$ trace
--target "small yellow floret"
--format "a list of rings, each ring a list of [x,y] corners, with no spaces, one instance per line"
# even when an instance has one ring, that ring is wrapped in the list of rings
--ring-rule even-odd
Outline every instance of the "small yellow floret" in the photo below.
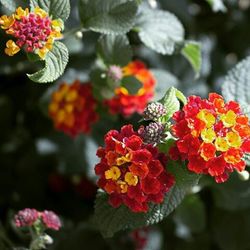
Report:
[[[237,116],[234,111],[230,110],[225,114],[221,115],[221,120],[223,123],[225,127],[231,127],[235,125],[236,124],[236,120]]]
[[[239,148],[240,147],[242,143],[241,138],[238,133],[234,132],[228,132],[226,136],[227,141],[228,145],[235,148]]]
[[[218,151],[220,151],[224,152],[228,150],[229,148],[229,146],[226,139],[222,137],[217,137],[215,141],[215,146]]]
[[[203,129],[201,132],[201,137],[204,142],[209,143],[213,142],[216,137],[216,135],[213,129],[211,128],[207,128],[209,129]]]
[[[48,13],[42,9],[38,7],[37,6],[34,10],[34,13],[38,15],[43,18],[47,17],[48,15]]]
[[[16,10],[15,17],[16,19],[20,20],[21,18],[29,15],[29,9],[28,8],[24,9],[26,10],[22,9],[22,7],[18,7]]]
[[[209,128],[213,126],[215,124],[216,120],[213,114],[212,114],[208,111],[204,109],[202,110],[197,114],[197,118],[198,118],[206,123],[206,127]]]
[[[117,180],[118,180],[121,175],[121,172],[119,168],[115,166],[114,166],[109,169],[110,170],[105,171],[105,178],[107,179],[111,179],[116,181]]]
[[[128,185],[132,186],[136,186],[138,182],[138,177],[130,172],[127,172],[125,175],[125,181],[126,181]]]
[[[12,56],[19,52],[20,50],[20,49],[13,40],[8,40],[10,41],[7,41],[6,45],[5,52],[7,55]]]
[[[15,22],[14,15],[8,16],[4,15],[0,17],[0,24],[2,29],[9,29],[14,23]]]

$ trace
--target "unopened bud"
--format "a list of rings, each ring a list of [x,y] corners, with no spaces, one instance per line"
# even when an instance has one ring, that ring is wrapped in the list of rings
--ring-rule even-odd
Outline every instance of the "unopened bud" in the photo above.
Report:
[[[158,121],[158,119],[166,114],[166,109],[164,105],[158,102],[153,102],[148,104],[144,111],[143,116],[145,120],[149,120]]]

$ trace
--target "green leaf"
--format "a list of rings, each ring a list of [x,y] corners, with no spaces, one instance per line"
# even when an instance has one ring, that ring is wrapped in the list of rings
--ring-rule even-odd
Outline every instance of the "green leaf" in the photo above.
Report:
[[[57,19],[59,18],[65,21],[67,20],[70,14],[70,0],[30,0],[30,5],[31,9],[33,9],[38,6],[39,7],[47,12],[51,17],[52,15],[53,19]]]
[[[198,43],[194,41],[187,41],[181,51],[182,55],[189,61],[193,68],[196,74],[196,78],[197,76],[198,78],[201,67],[201,48],[200,43]]]
[[[35,82],[42,83],[52,82],[59,78],[64,72],[66,66],[68,62],[68,56],[69,58],[67,47],[62,43],[58,41],[54,43],[53,48],[46,56],[45,61],[45,67],[39,71],[33,74],[27,74],[30,79]]]
[[[214,12],[220,12],[218,11],[224,12],[228,11],[227,10],[226,6],[224,5],[223,0],[206,0],[209,4]]]
[[[199,175],[190,173],[187,169],[176,162],[168,162],[168,169],[175,177],[176,183],[167,194],[162,204],[151,204],[148,213],[134,213],[124,206],[117,208],[111,207],[108,203],[108,195],[105,193],[100,191],[97,196],[96,201],[95,207],[94,222],[98,229],[100,230],[104,237],[112,237],[114,233],[115,233],[121,230],[137,228],[150,225],[155,224],[161,221],[166,217],[180,204],[184,197],[187,192],[192,186],[196,185],[199,179]]]
[[[104,35],[102,36],[101,36],[98,42],[97,48],[97,52],[99,55],[103,60],[105,64],[110,65],[115,65],[124,66],[128,64],[131,61],[132,57],[132,52],[128,39],[125,35]]]
[[[238,63],[234,68],[229,71],[222,86],[222,93],[226,100],[229,101],[234,100],[240,103],[243,107],[245,109],[249,112],[250,108],[250,90],[249,92],[250,86],[250,57],[247,57],[247,58]]]
[[[184,199],[182,203],[176,210],[174,214],[174,219],[176,223],[180,225],[184,225],[188,228],[194,233],[199,233],[205,229],[206,223],[206,218],[205,207],[198,195],[193,195],[188,196]]]
[[[164,115],[164,120],[167,121],[171,118],[174,113],[180,109],[180,103],[176,95],[176,88],[172,87],[170,87],[167,91],[165,95],[160,102],[164,103],[163,104],[166,108],[167,112],[165,116]]]
[[[155,100],[157,101],[162,98],[162,93],[163,93],[169,88],[172,86],[175,87],[177,87],[179,83],[179,80],[174,75],[169,72],[165,70],[157,69],[150,69],[150,70],[153,74],[153,75],[156,80],[156,85],[154,99]]]
[[[129,94],[133,95],[137,94],[137,93],[142,86],[142,84],[139,80],[132,76],[127,76],[122,79],[122,83],[121,86],[127,89],[129,93]]]
[[[214,183],[212,187],[212,192],[215,203],[217,207],[227,210],[235,211],[239,210],[243,210],[247,208],[250,208],[250,194],[249,190],[250,180],[246,181],[242,181],[238,176],[238,174],[232,174],[229,180],[226,182],[219,185]]]
[[[139,36],[141,40],[145,45],[159,53],[164,54],[170,55],[174,53],[176,44],[184,41],[184,29],[182,25],[175,15],[169,12],[161,10],[151,9],[144,7],[139,15],[136,24],[136,28],[139,32]]]
[[[16,6],[16,2],[13,0],[0,0],[0,3],[6,8],[12,12],[16,12],[15,11],[17,7]]]
[[[213,212],[210,225],[211,225],[211,229],[213,237],[213,241],[218,247],[218,249],[225,250],[246,250],[250,249],[249,233],[250,231],[250,211],[248,210],[242,211],[228,212],[224,210],[217,210]],[[210,248],[213,249],[215,248]]]
[[[136,1],[132,0],[104,0],[106,1],[100,0],[80,0],[79,12],[81,21],[84,27],[92,30],[96,32],[107,34],[121,34],[126,33],[133,27],[136,14],[137,10],[137,5]]]

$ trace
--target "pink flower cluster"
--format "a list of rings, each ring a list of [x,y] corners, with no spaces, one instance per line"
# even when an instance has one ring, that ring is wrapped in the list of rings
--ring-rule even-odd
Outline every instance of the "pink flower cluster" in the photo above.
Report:
[[[54,212],[45,210],[46,211],[40,212],[35,209],[26,208],[24,209],[19,211],[15,216],[14,221],[16,226],[19,227],[26,227],[33,226],[35,222],[39,221],[48,229],[59,230],[61,226],[61,222],[59,218]]]

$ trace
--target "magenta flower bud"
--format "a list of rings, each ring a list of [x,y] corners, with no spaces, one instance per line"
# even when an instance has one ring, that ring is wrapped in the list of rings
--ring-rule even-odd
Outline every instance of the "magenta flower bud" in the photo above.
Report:
[[[39,212],[38,211],[34,209],[27,208],[23,210],[20,210],[15,216],[15,225],[18,227],[23,227],[32,226],[36,220],[37,220],[39,216]]]
[[[47,228],[51,229],[56,230],[56,231],[60,229],[61,225],[61,222],[59,218],[54,212],[45,210],[45,211],[41,213],[41,217],[42,221]]]

